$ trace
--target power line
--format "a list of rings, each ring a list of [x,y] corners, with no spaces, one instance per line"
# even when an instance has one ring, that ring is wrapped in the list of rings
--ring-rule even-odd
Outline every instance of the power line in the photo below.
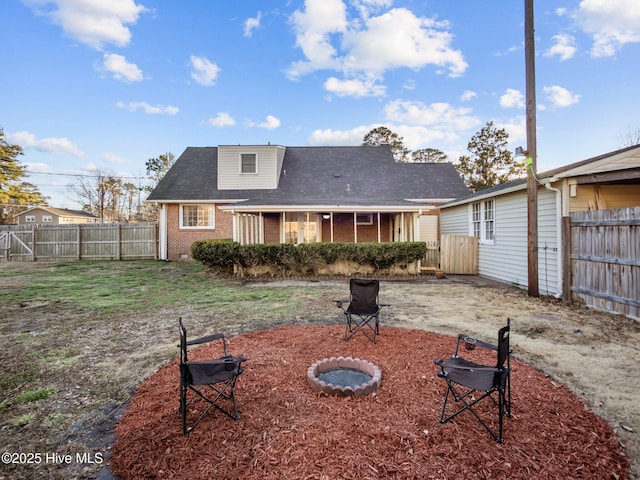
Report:
[[[38,172],[27,170],[24,172],[35,175],[45,175],[60,176],[81,177],[94,178],[107,177],[123,179],[148,179],[147,177],[135,176],[108,175],[82,174],[72,174],[64,173],[42,172]]]

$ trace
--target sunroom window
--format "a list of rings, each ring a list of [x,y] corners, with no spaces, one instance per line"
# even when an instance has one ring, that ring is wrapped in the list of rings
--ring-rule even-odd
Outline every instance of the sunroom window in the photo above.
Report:
[[[320,230],[319,225],[318,214],[306,212],[301,213],[286,213],[284,225],[284,242],[293,244],[306,243],[314,243],[319,241]]]

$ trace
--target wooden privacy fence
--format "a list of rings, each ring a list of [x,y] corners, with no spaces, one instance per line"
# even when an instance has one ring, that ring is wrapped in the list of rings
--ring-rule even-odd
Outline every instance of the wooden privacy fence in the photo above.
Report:
[[[626,315],[636,319],[640,318],[640,207],[582,212],[572,212],[570,217],[564,217],[565,238],[569,239],[568,252],[565,262],[565,292],[570,292],[569,301],[579,299],[587,305],[602,310]]]
[[[441,252],[440,256],[441,262],[441,267],[446,273],[455,274],[463,274],[478,275],[478,240],[475,236],[441,235]]]
[[[102,225],[90,224],[35,226],[0,226],[0,249],[2,249],[2,259],[11,261],[96,260],[157,259],[157,227],[155,223],[134,223],[130,224],[110,224]]]

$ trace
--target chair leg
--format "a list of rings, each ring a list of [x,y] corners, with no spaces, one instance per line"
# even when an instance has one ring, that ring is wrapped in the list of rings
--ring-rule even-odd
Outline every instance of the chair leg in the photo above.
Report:
[[[505,391],[501,389],[486,392],[472,401],[466,401],[477,390],[470,390],[462,394],[449,382],[447,382],[447,389],[444,400],[440,418],[440,423],[445,423],[467,410],[475,417],[493,438],[497,443],[503,443],[503,418],[505,415]],[[498,417],[499,429],[497,434],[493,431],[472,407],[487,397],[491,399],[498,409]],[[449,416],[446,416],[446,411],[449,395],[453,396],[454,402],[462,402],[463,406]],[[498,397],[497,401],[491,394],[497,391]]]

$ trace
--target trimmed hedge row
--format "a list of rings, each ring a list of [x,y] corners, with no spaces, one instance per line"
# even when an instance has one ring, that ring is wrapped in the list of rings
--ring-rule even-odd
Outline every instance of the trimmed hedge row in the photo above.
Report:
[[[234,272],[234,267],[241,271],[252,268],[266,267],[276,270],[286,276],[296,272],[304,274],[315,274],[321,266],[333,264],[339,261],[353,262],[358,265],[368,265],[377,272],[396,266],[405,267],[423,258],[426,253],[426,244],[422,242],[350,243],[318,243],[294,245],[290,244],[260,244],[242,245],[230,240],[200,240],[192,244],[192,257],[213,269],[230,273]]]

